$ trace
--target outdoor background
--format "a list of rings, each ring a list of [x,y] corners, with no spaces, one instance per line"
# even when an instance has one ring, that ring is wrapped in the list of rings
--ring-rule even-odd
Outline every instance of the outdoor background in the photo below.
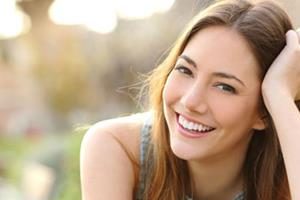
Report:
[[[0,0],[0,200],[80,200],[79,167],[79,149],[81,139],[88,126],[100,120],[104,119],[138,112],[141,108],[137,103],[135,98],[138,93],[142,76],[147,74],[158,64],[191,17],[213,1],[209,0],[50,0]],[[284,0],[280,1],[287,9],[296,27],[300,27],[300,0]]]

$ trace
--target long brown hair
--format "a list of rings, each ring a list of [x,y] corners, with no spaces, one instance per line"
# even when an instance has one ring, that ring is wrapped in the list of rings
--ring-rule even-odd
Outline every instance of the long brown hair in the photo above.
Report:
[[[164,116],[163,110],[162,93],[167,77],[172,70],[178,57],[182,52],[189,40],[199,31],[210,26],[227,26],[239,32],[246,40],[249,44],[261,67],[261,77],[263,80],[264,75],[273,61],[286,44],[285,33],[290,29],[292,29],[292,25],[288,16],[282,8],[272,1],[268,0],[253,3],[247,0],[223,0],[211,6],[195,16],[182,35],[176,42],[165,60],[154,70],[149,79],[149,89],[150,107],[154,114],[150,148],[149,147],[148,157],[147,172],[146,186],[144,195],[144,199],[151,200],[181,200],[185,198],[185,195],[190,193],[192,185],[186,161],[180,159],[174,155],[170,147],[169,138],[169,131]],[[249,146],[243,170],[243,174],[245,179],[245,191],[246,199],[251,200],[286,200],[290,198],[286,172],[278,139],[271,119],[265,108],[261,108],[265,113],[265,119],[268,127],[259,134],[254,134]]]

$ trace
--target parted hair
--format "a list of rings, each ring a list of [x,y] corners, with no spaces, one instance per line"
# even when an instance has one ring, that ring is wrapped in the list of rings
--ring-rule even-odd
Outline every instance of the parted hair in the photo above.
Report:
[[[175,156],[171,150],[169,138],[169,132],[163,112],[163,100],[162,95],[164,86],[168,76],[173,69],[178,57],[183,51],[187,44],[194,35],[203,29],[213,26],[225,26],[231,28],[239,33],[248,43],[260,66],[261,81],[269,67],[280,52],[284,48],[286,41],[285,35],[288,30],[293,28],[290,19],[284,10],[276,3],[270,0],[258,1],[254,2],[249,0],[222,0],[210,6],[196,15],[178,39],[174,44],[165,60],[156,68],[153,71],[148,80],[149,86],[149,100],[150,108],[153,112],[153,121],[150,146],[147,155],[147,159],[146,167],[147,175],[143,200],[183,200],[187,194],[190,194],[193,186],[192,182],[192,178],[189,173],[186,161]],[[249,145],[243,169],[245,195],[247,200],[286,200],[290,199],[290,195],[284,163],[279,141],[270,116],[262,103],[261,109],[264,114],[264,120],[267,125],[265,129],[261,131],[255,131]]]

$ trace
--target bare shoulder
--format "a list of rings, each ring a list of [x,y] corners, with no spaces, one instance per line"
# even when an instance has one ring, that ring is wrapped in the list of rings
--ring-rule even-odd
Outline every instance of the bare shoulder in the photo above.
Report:
[[[133,162],[129,155],[132,155],[134,160],[138,161],[140,140],[140,133],[146,114],[142,113],[129,116],[112,119],[99,122],[90,128],[84,137],[81,145],[80,160],[80,167],[82,191],[83,199],[93,200],[94,199],[132,199],[132,194],[135,183],[135,171]]]
[[[140,113],[127,116],[115,118],[98,122],[89,129],[84,138],[83,143],[87,142],[89,144],[92,142],[99,144],[98,142],[102,142],[108,138],[111,138],[108,140],[113,140],[119,143],[135,156],[138,156],[139,151],[140,137],[140,132],[146,116],[147,116],[147,113]]]

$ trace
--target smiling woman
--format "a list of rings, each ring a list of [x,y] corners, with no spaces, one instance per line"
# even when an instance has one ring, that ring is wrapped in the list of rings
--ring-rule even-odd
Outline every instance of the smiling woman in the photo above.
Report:
[[[222,166],[226,163],[230,163],[239,162],[241,168],[252,133],[251,129],[265,129],[264,124],[260,117],[259,110],[259,100],[260,86],[261,82],[258,74],[259,66],[249,46],[243,37],[237,32],[230,28],[222,26],[213,26],[205,29],[196,34],[189,42],[182,53],[177,62],[174,69],[169,75],[164,87],[163,95],[164,105],[164,112],[170,135],[170,142],[172,150],[177,157],[186,160],[201,160],[209,157],[210,160],[215,160],[215,156],[224,158],[220,160],[216,158],[216,165]],[[194,138],[201,137],[201,140],[190,140],[190,137]],[[192,131],[197,128],[201,126],[201,131]],[[185,123],[180,123],[178,119],[182,118]],[[181,57],[189,59],[191,64]],[[200,169],[201,167],[198,163],[196,168]],[[184,127],[184,124],[189,125]],[[205,184],[208,187],[207,181]]]
[[[150,104],[148,112],[99,122],[88,131],[82,143],[81,156],[81,175],[83,200],[112,199],[179,200],[186,199],[203,200],[288,200],[300,198],[299,147],[300,114],[295,101],[300,99],[300,53],[299,32],[293,30],[290,20],[285,11],[274,2],[269,0],[253,3],[247,0],[224,0],[211,6],[196,16],[176,43],[163,63],[156,67],[148,80]]]

